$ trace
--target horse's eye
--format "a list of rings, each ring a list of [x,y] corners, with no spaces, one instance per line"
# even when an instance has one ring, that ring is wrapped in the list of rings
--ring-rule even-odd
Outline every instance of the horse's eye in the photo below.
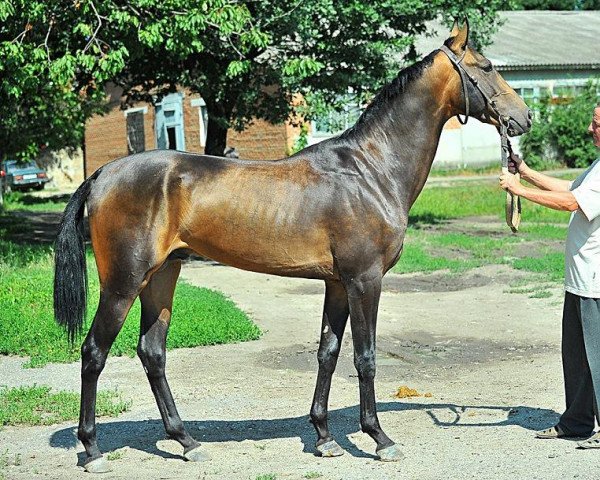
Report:
[[[488,73],[492,71],[493,70],[493,66],[492,63],[487,63],[481,68],[485,71],[484,72]]]

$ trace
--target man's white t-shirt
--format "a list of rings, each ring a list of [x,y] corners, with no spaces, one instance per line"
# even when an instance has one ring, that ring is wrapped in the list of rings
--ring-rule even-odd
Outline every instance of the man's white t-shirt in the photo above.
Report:
[[[565,255],[565,290],[579,296],[591,298],[600,298],[600,157],[581,175],[574,180],[570,188],[580,208],[572,213],[569,225]]]

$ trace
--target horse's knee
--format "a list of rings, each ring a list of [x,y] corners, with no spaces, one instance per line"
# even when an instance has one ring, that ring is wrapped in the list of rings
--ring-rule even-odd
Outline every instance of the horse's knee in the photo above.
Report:
[[[375,355],[373,351],[368,353],[355,355],[354,360],[354,364],[360,379],[364,379],[368,380],[374,378],[376,373],[376,366]]]
[[[335,338],[326,343],[321,345],[317,353],[317,357],[319,368],[323,370],[328,373],[333,373],[338,358],[339,352],[339,341]]]

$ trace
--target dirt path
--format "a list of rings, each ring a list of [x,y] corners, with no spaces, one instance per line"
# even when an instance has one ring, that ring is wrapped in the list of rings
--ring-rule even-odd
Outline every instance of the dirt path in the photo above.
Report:
[[[374,459],[375,444],[358,427],[358,385],[352,362],[350,331],[346,337],[332,388],[330,426],[347,455],[330,460],[313,456],[315,436],[307,417],[314,387],[323,287],[320,282],[272,277],[197,262],[185,265],[182,276],[192,283],[223,290],[267,332],[256,342],[171,351],[168,357],[168,376],[181,414],[194,436],[202,441],[212,460],[201,465],[183,462],[180,448],[174,441],[164,439],[162,423],[138,359],[110,358],[100,383],[103,389],[118,388],[133,404],[132,410],[116,419],[100,419],[98,430],[101,449],[118,458],[110,462],[114,471],[101,478],[153,479],[166,478],[214,479],[256,479],[259,475],[274,474],[277,479],[437,479],[441,478],[516,479],[599,478],[600,452],[576,450],[574,442],[534,440],[532,431],[552,424],[563,407],[562,378],[559,355],[561,292],[558,287],[551,298],[538,299],[507,293],[508,283],[519,274],[504,267],[485,267],[457,277],[441,274],[387,277],[381,303],[378,336],[378,373],[376,383],[381,423],[388,434],[402,446],[405,461],[388,465]],[[6,466],[0,472],[7,478],[93,478],[74,463],[83,450],[75,439],[73,422],[50,427],[6,428],[0,431],[0,452],[8,452],[9,459],[20,453],[20,465]],[[59,388],[78,389],[79,364],[55,365],[36,370],[21,370],[22,359],[0,357],[0,384],[49,384]],[[392,394],[403,384],[433,396],[399,400]]]

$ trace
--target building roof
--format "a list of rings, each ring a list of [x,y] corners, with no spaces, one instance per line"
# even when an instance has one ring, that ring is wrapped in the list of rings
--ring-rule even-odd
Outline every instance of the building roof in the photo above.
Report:
[[[600,69],[600,11],[506,11],[497,13],[504,23],[492,37],[492,43],[481,52],[494,63],[498,70],[527,70],[550,69]],[[431,30],[436,33],[431,37],[419,38],[416,43],[417,51],[421,54],[426,54],[439,47],[448,36],[449,29],[439,23],[431,23]]]

